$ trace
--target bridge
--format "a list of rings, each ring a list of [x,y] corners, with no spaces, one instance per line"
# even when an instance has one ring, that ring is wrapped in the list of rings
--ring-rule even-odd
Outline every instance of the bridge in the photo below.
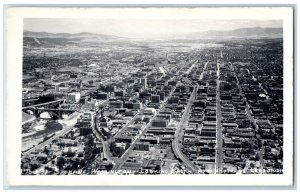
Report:
[[[41,114],[45,112],[48,112],[50,115],[52,120],[53,119],[62,119],[62,115],[64,114],[68,114],[69,115],[76,111],[76,109],[65,108],[61,108],[60,105],[60,104],[64,103],[65,100],[63,99],[59,99],[61,100],[49,101],[51,102],[42,103],[24,107],[22,107],[22,111],[28,114],[34,115],[35,117],[40,118]]]
[[[26,106],[24,107],[29,106],[36,104],[41,100],[39,99],[41,98],[38,97],[34,98],[22,99],[22,105],[23,107]]]
[[[23,110],[35,107],[48,106],[46,105],[52,106],[56,106],[54,105],[60,104],[66,100],[64,99],[59,99],[61,100],[49,101],[51,102],[42,103],[34,105],[26,106],[27,107],[22,107],[22,111]]]

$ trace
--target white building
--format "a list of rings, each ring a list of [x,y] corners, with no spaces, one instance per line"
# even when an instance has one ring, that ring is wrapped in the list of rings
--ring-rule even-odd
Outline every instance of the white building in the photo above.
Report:
[[[78,103],[80,99],[80,93],[79,92],[77,93],[71,93],[67,95],[67,100],[71,102]]]

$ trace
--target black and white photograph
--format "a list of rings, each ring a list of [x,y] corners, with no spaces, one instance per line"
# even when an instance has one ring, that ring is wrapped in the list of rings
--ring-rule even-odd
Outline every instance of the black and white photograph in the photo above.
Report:
[[[13,76],[19,76],[17,93],[9,93],[8,102],[14,94],[18,100],[10,111],[17,118],[12,120],[16,129],[8,128],[18,134],[14,140],[20,151],[14,154],[14,171],[21,179],[45,177],[55,179],[61,177],[65,179],[81,177],[116,177],[140,179],[147,177],[160,179],[167,175],[187,179],[196,175],[208,180],[213,180],[214,176],[237,180],[249,177],[253,179],[260,177],[271,182],[272,178],[279,179],[288,176],[286,184],[291,184],[293,166],[293,46],[286,43],[292,43],[293,17],[291,8],[236,8],[156,8],[140,10],[136,8],[102,8],[98,11],[91,9],[77,10],[79,15],[69,14],[75,11],[62,8],[61,13],[35,8],[17,22],[21,35],[18,40],[21,44],[14,48],[19,55],[18,69],[8,77],[8,82],[14,82]],[[92,13],[101,14],[95,18]],[[39,17],[40,12],[46,13]],[[202,17],[207,13],[208,17]]]

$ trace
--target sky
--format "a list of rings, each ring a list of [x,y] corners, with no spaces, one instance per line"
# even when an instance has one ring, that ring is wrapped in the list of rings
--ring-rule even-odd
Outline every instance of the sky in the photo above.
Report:
[[[26,18],[24,21],[24,30],[28,31],[58,33],[75,33],[86,32],[111,35],[133,38],[140,38],[163,37],[181,35],[210,30],[232,30],[240,28],[259,27],[267,27],[282,28],[282,21],[278,20],[206,20],[193,19],[187,20],[176,20],[132,19],[66,19],[58,19],[36,18]]]

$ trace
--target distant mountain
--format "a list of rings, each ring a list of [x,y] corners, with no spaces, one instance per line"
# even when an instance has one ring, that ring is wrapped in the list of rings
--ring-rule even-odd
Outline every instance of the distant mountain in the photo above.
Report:
[[[26,46],[62,45],[81,43],[98,44],[98,43],[119,44],[124,43],[132,45],[137,43],[134,39],[126,38],[117,36],[84,32],[72,34],[70,33],[56,33],[40,32],[24,31],[23,35],[24,45]],[[181,42],[201,40],[217,39],[248,38],[279,38],[283,37],[283,28],[268,28],[254,27],[252,28],[242,28],[233,30],[225,31],[217,31],[213,30],[175,36],[167,38],[163,38],[159,41],[181,41]],[[154,39],[147,39],[144,41],[157,41]]]
[[[36,37],[34,38],[48,37],[53,35],[52,33],[42,32],[36,32],[28,31],[24,31],[23,34],[24,37]]]
[[[225,31],[217,31],[213,30],[200,32],[198,33],[194,33],[182,36],[179,38],[199,38],[203,39],[214,38],[265,38],[263,37],[272,38],[278,38],[283,36],[283,29],[281,28],[268,28],[255,27],[251,28],[242,28],[233,30]]]
[[[99,41],[107,41],[122,40],[126,38],[111,35],[107,35],[101,34],[91,33],[85,32],[73,34],[69,33],[56,33],[40,32],[24,31],[23,35],[24,37],[41,38],[55,38],[74,39],[80,39],[83,41],[92,41],[90,40]]]

